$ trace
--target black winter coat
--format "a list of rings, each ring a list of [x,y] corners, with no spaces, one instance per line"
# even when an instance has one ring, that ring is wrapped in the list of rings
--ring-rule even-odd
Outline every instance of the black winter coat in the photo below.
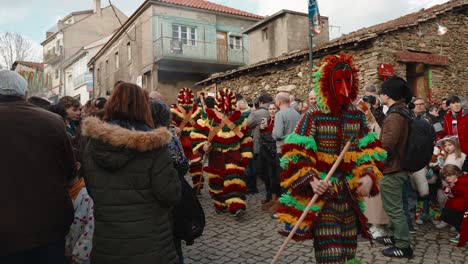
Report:
[[[168,152],[167,145],[171,139],[172,135],[165,127],[152,130],[145,126],[132,125],[127,123],[117,125],[103,122],[96,118],[91,117],[84,120],[82,128],[84,135],[90,138],[84,154],[84,176],[89,194],[94,200],[95,231],[93,238],[93,245],[91,262],[96,264],[109,263],[116,264],[177,263],[177,259],[169,217],[172,208],[180,199],[180,183]]]

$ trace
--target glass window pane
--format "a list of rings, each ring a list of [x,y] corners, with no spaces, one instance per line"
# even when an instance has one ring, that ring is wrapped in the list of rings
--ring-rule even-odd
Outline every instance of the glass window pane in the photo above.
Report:
[[[186,35],[187,31],[187,27],[185,26],[181,26],[181,30],[183,34],[184,32]]]
[[[172,37],[174,38],[172,39],[178,39],[179,37],[179,35],[177,31],[173,31]]]
[[[182,39],[182,43],[184,44],[187,44],[187,39]]]
[[[178,31],[179,30],[179,26],[177,25],[172,25],[172,30],[174,31]]]

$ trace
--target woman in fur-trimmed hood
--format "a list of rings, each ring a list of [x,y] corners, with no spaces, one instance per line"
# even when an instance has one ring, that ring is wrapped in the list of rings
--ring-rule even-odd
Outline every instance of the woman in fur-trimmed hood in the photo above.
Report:
[[[178,263],[169,218],[170,209],[180,200],[180,183],[168,152],[167,145],[173,135],[165,128],[153,129],[149,100],[146,92],[136,85],[128,83],[121,83],[115,89],[105,108],[104,122],[91,116],[83,121],[83,134],[90,138],[84,154],[84,176],[88,191],[94,202],[95,229],[90,263],[110,263],[114,264],[125,263]]]

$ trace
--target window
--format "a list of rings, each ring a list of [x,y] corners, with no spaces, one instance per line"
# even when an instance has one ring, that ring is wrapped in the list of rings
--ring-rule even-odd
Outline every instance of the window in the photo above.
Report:
[[[233,49],[239,50],[242,49],[242,37],[238,36],[230,36],[229,38],[230,48]]]
[[[119,67],[119,52],[117,52],[119,51],[115,52],[115,69],[118,69]]]
[[[99,67],[97,70],[97,75],[96,73],[97,77],[96,75],[97,79],[97,84],[100,85],[101,83],[101,71]]]
[[[129,41],[127,44],[127,57],[128,61],[131,61],[132,54],[131,53],[132,49],[131,51],[131,44]]]
[[[58,68],[56,69],[55,70],[55,79],[59,79],[60,76],[60,72]]]
[[[262,29],[262,40],[267,40],[268,38],[268,28],[266,27]]]
[[[108,74],[109,70],[109,62],[107,58],[105,61],[105,66],[104,73],[107,74]]]
[[[187,45],[194,46],[196,45],[196,29],[195,27],[191,27],[178,25],[173,25],[172,28],[172,36],[173,40],[177,39],[181,41],[182,41],[182,43]]]

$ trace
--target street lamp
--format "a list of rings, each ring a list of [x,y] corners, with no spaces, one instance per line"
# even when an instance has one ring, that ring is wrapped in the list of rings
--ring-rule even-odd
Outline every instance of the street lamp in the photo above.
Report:
[[[440,36],[446,34],[448,30],[448,28],[442,25],[438,24],[436,25],[438,25],[437,34]]]

